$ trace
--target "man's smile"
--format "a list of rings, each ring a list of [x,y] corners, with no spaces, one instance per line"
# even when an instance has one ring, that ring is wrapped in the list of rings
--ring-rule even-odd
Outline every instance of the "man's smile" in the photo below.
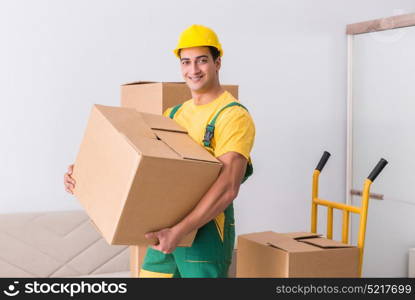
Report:
[[[195,76],[188,76],[188,77],[191,81],[196,82],[200,81],[204,76],[205,75],[199,75]]]

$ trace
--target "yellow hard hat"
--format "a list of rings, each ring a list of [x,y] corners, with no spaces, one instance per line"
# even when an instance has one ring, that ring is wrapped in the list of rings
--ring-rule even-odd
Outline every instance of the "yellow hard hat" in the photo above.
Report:
[[[178,43],[175,49],[173,50],[176,56],[180,58],[179,54],[179,50],[185,48],[195,47],[202,46],[212,46],[218,49],[221,57],[223,54],[223,50],[216,34],[213,30],[205,26],[201,25],[192,25],[184,30],[180,35]]]

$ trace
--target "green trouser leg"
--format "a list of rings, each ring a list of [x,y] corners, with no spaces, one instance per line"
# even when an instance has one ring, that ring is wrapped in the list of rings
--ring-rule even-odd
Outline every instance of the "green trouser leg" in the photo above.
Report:
[[[162,252],[149,248],[142,266],[143,273],[154,275],[154,277],[180,277],[184,278],[188,277],[197,278],[210,278],[227,277],[228,270],[232,259],[235,237],[233,206],[232,204],[224,211],[224,220],[223,224],[218,224],[213,220],[208,223],[199,229],[193,243],[192,247],[179,247],[171,254],[163,254]]]

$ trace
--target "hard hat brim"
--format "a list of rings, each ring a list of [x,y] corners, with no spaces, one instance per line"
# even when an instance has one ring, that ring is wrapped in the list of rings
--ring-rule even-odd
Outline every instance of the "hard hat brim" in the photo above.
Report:
[[[177,58],[181,58],[180,57],[179,53],[181,49],[191,48],[196,47],[212,47],[216,48],[219,52],[219,56],[222,57],[223,55],[223,51],[222,49],[212,45],[208,45],[202,44],[204,45],[194,45],[187,47],[174,48],[173,52]]]

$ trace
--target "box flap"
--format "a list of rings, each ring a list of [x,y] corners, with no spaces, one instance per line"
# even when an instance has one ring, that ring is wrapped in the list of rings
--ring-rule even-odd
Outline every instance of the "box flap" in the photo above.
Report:
[[[268,231],[266,232],[260,232],[242,235],[239,237],[245,238],[260,244],[288,252],[316,251],[318,248],[304,243],[300,243],[285,234],[281,233],[277,233],[272,231]]]
[[[164,116],[156,115],[157,114],[144,113],[140,112],[140,113],[144,120],[148,125],[151,129],[163,130],[168,131],[187,133],[187,130],[182,127],[173,120]]]
[[[152,139],[157,139],[156,135],[152,131],[143,118],[139,112],[132,108],[118,107],[107,106],[95,104],[93,109],[97,109],[117,130],[128,138],[133,141],[141,137]]]
[[[320,247],[305,243],[299,241],[293,238],[298,236],[302,236],[307,237],[315,234],[303,232],[291,233],[278,233],[270,231],[265,232],[261,232],[241,235],[242,238],[245,238],[263,245],[267,246],[288,252],[292,253],[295,252],[304,252],[319,251],[322,249]],[[306,237],[305,241],[309,240]]]
[[[132,85],[149,84],[157,83],[164,84],[185,84],[185,82],[165,82],[149,81],[133,81],[135,82],[131,82],[120,85],[123,86]]]
[[[141,113],[132,108],[106,106],[102,105],[95,105],[94,108],[101,112],[102,115],[110,122],[112,126],[116,128],[120,134],[125,137],[128,143],[133,146],[135,150],[144,155],[163,158],[174,159],[182,159],[181,154],[176,151],[164,142],[157,139],[157,137],[144,119]],[[188,136],[186,134],[180,133],[180,134]]]
[[[279,237],[282,238],[286,239],[288,238],[282,235],[283,234],[278,234],[274,232],[270,231],[265,231],[267,232],[257,232],[240,235],[238,237],[252,241],[253,241],[260,244],[267,245],[268,241],[271,239],[275,239]]]
[[[153,83],[157,83],[159,82],[151,81],[133,81],[135,82],[131,82],[127,83],[121,85],[123,86],[132,85],[147,84]]]
[[[178,84],[182,84],[180,85],[185,84],[185,82],[181,81],[183,82],[161,82],[164,84],[170,85],[171,84],[175,85]]]
[[[284,233],[286,236],[294,239],[296,240],[301,239],[313,238],[322,236],[321,235],[321,234],[306,232],[293,232],[291,233]]]
[[[190,138],[187,134],[183,133],[167,131],[157,130],[152,131],[166,144],[170,147],[184,159],[187,159],[203,161],[221,164],[219,160],[218,160],[200,145]]]
[[[318,251],[319,249],[311,245],[304,243],[298,242],[298,241],[291,238],[286,238],[288,239],[284,239],[277,241],[269,241],[267,244],[272,247],[289,252],[293,253],[294,252],[303,252]]]
[[[300,242],[312,245],[317,246],[321,248],[355,248],[355,246],[342,243],[342,242],[332,240],[324,238],[311,238],[309,239],[299,240],[299,242]]]

